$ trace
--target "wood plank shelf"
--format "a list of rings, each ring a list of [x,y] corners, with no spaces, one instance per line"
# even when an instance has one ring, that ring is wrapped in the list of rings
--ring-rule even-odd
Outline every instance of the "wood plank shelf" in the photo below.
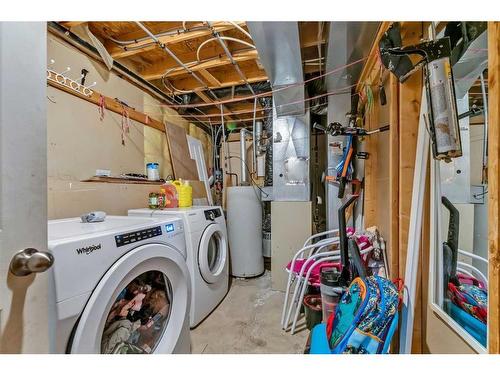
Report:
[[[155,185],[161,185],[165,182],[163,181],[153,181],[136,179],[132,179],[116,177],[92,176],[94,177],[92,177],[88,179],[80,181],[83,182],[91,182],[104,183],[127,184],[132,184]]]

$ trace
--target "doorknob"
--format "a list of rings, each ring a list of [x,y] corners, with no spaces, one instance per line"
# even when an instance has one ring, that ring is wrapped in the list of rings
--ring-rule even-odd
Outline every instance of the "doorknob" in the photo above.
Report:
[[[43,272],[50,268],[54,262],[54,258],[52,254],[45,252],[39,251],[33,248],[27,248],[20,251],[14,255],[10,263],[10,271],[13,275],[18,276],[26,276],[32,273],[38,273]]]

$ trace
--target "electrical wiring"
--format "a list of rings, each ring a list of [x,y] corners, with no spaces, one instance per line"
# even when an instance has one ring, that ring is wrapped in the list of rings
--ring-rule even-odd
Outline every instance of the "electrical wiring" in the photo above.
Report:
[[[239,25],[235,22],[231,21],[227,21],[231,24],[245,35],[250,39],[252,40],[252,36],[245,30]]]
[[[357,86],[355,84],[344,87],[340,88],[340,89],[322,94],[317,95],[313,97],[286,103],[282,104],[281,107],[284,107],[296,104],[309,102],[322,97],[337,95],[346,94],[350,94],[350,91],[345,91]],[[224,113],[225,116],[230,115],[253,114],[253,109],[251,110],[245,110],[235,111]],[[197,116],[197,117],[204,118],[218,117],[221,114],[206,114]],[[178,117],[182,118],[191,117],[190,115],[170,115],[173,117]],[[310,107],[310,108],[314,108],[324,106],[323,102]],[[282,115],[293,114],[296,111],[290,111],[288,112],[283,112]],[[235,120],[232,122],[239,122],[246,121],[248,120]],[[256,117],[256,119],[262,119],[266,117]],[[356,93],[352,95],[357,95]]]
[[[273,94],[282,90],[307,83],[339,71],[348,67],[361,63],[370,57],[370,55],[359,59],[348,64],[339,66],[318,76],[313,77],[300,83],[279,88],[253,95],[220,101],[215,101],[210,103],[184,104],[145,104],[148,106],[174,108],[191,108],[203,114],[199,107],[224,104],[227,103],[233,103],[258,98],[262,98],[273,95]],[[305,101],[324,96],[333,95],[333,93],[327,93],[315,97],[306,99]],[[189,118],[195,116],[185,115],[176,115],[179,117]],[[357,85],[351,85],[345,88],[351,88]],[[244,122],[241,119],[234,122]],[[263,119],[266,117],[260,117],[257,119]],[[285,103],[284,105],[291,104],[289,103]],[[352,95],[360,95],[356,93]],[[343,94],[340,91],[339,94]],[[209,115],[208,117],[214,117]],[[202,123],[204,121],[198,121]]]
[[[318,97],[320,97],[337,95],[348,94],[351,92],[333,92],[331,93],[323,94],[319,96]],[[230,122],[238,123],[245,122],[253,120],[253,118],[251,119],[243,119],[233,120]],[[288,115],[292,115],[296,112],[292,110],[291,110],[287,112],[284,112],[280,115],[284,116]],[[250,113],[253,111],[240,111],[238,112],[233,112],[230,114],[236,115],[244,113]],[[268,118],[264,115],[262,116],[255,117],[255,120],[262,120]],[[315,108],[320,107],[325,105],[321,103],[308,107],[311,108]],[[305,100],[299,102],[306,102],[313,99],[318,98],[316,97],[312,98],[309,98]],[[284,106],[298,103],[296,102],[292,103],[286,103],[281,106]],[[209,115],[206,117],[214,117],[219,115]],[[179,115],[178,116],[182,117],[185,115]],[[228,113],[224,115],[231,115]],[[353,88],[356,85],[352,85]]]
[[[289,85],[281,87],[265,92],[254,95],[251,95],[243,97],[229,99],[216,101],[209,103],[203,103],[183,105],[161,105],[173,108],[190,108],[197,107],[214,106],[219,106],[222,104],[227,104],[241,101],[252,100],[256,97],[259,98],[269,96],[273,94],[284,90],[303,85],[307,83],[327,76],[340,71],[346,68],[353,66],[362,62],[368,59],[371,55],[368,55],[352,62],[335,68],[322,74],[313,77],[304,81]]]
[[[240,43],[249,47],[253,49],[256,47],[252,44],[242,40],[236,38],[223,36],[219,36],[220,39],[225,40],[234,41],[232,42]],[[196,54],[197,56],[197,60],[200,61],[200,50],[207,44],[218,39],[219,38],[216,37],[208,39],[200,44],[197,50]]]

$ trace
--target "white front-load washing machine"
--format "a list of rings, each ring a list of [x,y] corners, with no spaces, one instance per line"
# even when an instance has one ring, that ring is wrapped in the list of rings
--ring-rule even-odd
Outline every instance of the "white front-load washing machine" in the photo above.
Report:
[[[186,262],[184,227],[182,220],[166,217],[159,219],[132,217],[109,216],[101,223],[82,223],[80,218],[48,221],[49,250],[55,255],[52,276],[56,317],[51,351],[61,353],[190,353],[189,313],[191,296],[191,284]]]
[[[175,208],[159,210],[145,209],[134,209],[128,211],[129,216],[164,217],[179,217],[183,219],[187,246],[187,262],[191,278],[192,292],[190,319],[190,326],[194,327],[210,314],[223,299],[228,292],[229,278],[229,260],[226,225],[224,216],[221,207],[209,206],[195,206],[187,208]]]

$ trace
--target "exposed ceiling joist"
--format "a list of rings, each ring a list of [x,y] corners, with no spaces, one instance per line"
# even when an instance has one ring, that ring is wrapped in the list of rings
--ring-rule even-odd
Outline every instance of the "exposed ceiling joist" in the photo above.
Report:
[[[221,87],[222,83],[209,72],[205,69],[200,69],[199,72],[205,80],[209,82],[209,84],[219,87]]]
[[[158,47],[155,43],[151,44],[152,40],[148,39],[128,45],[126,50],[120,47],[110,40],[106,41],[104,45],[113,58],[120,59],[149,51]],[[212,30],[208,28],[201,30],[196,30],[189,32],[181,33],[173,35],[162,36],[158,37],[158,40],[165,45],[169,45],[183,42],[198,38],[208,37],[212,35]],[[218,21],[212,23],[212,26],[215,31],[221,32],[236,28],[233,25],[227,22]],[[131,34],[120,36],[120,39],[127,40],[133,40],[139,37],[136,32],[133,37]],[[238,25],[242,26],[246,23],[240,21]],[[144,33],[139,33],[140,37],[144,37]]]
[[[208,83],[207,86],[211,90],[245,84],[244,80],[234,72],[226,71],[228,72],[220,72],[216,78],[221,82],[220,86],[216,86],[212,84]],[[201,87],[199,82],[191,76],[182,76],[182,78],[170,81],[174,87],[180,90],[187,91],[201,91],[205,90],[205,87]],[[267,75],[264,70],[256,69],[245,71],[248,83],[252,83],[264,81],[268,79]],[[175,94],[183,94],[180,91]],[[224,76],[224,80],[220,78]]]
[[[186,70],[175,63],[170,62],[163,63],[157,63],[141,72],[142,77],[148,80],[160,79],[167,70],[172,69],[167,75],[167,77],[177,76],[187,74]],[[204,70],[231,64],[230,59],[226,56],[216,58],[206,61],[199,64],[190,66],[191,71],[199,71],[201,75],[203,70]],[[258,53],[256,50],[244,51],[246,52],[235,53],[233,56],[234,60],[238,62],[244,61],[253,60],[258,58]]]

